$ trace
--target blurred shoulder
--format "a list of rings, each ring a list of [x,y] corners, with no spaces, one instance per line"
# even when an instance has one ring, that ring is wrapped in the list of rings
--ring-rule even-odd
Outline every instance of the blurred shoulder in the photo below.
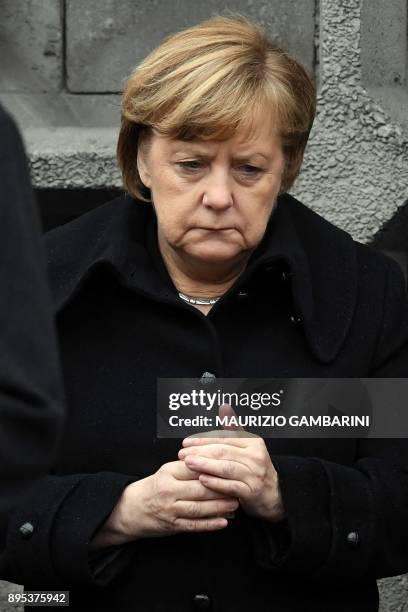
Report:
[[[0,163],[14,161],[19,158],[25,159],[24,144],[18,128],[12,116],[0,105]]]

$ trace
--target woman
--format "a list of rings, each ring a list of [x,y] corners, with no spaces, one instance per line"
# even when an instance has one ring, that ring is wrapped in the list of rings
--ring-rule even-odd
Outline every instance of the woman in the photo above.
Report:
[[[10,577],[32,589],[69,589],[72,610],[248,610],[373,611],[378,609],[376,578],[408,571],[408,449],[404,440],[215,438],[161,439],[156,437],[156,378],[201,378],[204,384],[216,377],[370,377],[405,376],[407,369],[408,314],[402,275],[394,263],[360,244],[286,194],[298,174],[314,114],[315,96],[312,82],[298,62],[270,44],[257,27],[240,17],[212,19],[168,38],[136,70],[125,87],[118,151],[127,194],[48,235],[48,247],[69,413],[63,441],[52,474],[41,483],[9,521]]]

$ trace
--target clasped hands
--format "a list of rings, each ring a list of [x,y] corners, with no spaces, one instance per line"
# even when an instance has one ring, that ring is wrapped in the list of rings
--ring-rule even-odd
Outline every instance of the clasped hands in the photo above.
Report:
[[[185,532],[215,531],[227,527],[227,516],[239,506],[248,514],[271,521],[281,521],[285,516],[279,488],[278,477],[263,439],[237,427],[228,427],[223,430],[203,433],[201,437],[189,437],[183,440],[183,447],[178,454],[178,460],[163,464],[154,474],[131,483],[124,490],[118,502],[102,528],[96,533],[90,547],[96,548],[120,544],[141,538],[158,537]],[[232,406],[224,405],[219,408],[220,416],[234,415]]]
[[[229,430],[220,432],[219,438],[214,436],[215,432],[210,432],[211,436],[200,437],[192,436],[183,440],[183,447],[178,454],[179,459],[183,461],[189,470],[197,473],[199,482],[211,491],[229,499],[234,499],[247,514],[272,521],[278,521],[284,519],[284,510],[280,493],[277,473],[273,465],[267,448],[263,439],[245,432],[245,436],[239,437],[240,431],[244,432],[243,428],[234,428],[233,437],[229,435]],[[220,409],[221,416],[231,415],[235,412],[229,405],[223,405]]]

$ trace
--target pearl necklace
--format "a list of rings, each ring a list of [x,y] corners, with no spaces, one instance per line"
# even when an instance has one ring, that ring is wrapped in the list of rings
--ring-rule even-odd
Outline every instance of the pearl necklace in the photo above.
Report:
[[[220,298],[221,297],[213,298],[208,298],[196,297],[188,296],[180,292],[178,294],[181,299],[190,304],[199,305],[214,305]]]

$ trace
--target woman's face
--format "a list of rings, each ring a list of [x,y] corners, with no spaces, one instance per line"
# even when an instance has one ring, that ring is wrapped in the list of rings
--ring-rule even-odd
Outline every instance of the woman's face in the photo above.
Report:
[[[284,168],[284,159],[279,136],[273,128],[272,121],[257,122],[250,136],[237,132],[231,139],[223,141],[196,141],[188,142],[166,138],[154,132],[149,147],[139,149],[138,167],[141,180],[151,190],[152,198],[158,221],[159,244],[162,251],[175,250],[179,255],[191,257],[209,263],[236,261],[253,251],[262,238],[279,192]]]

